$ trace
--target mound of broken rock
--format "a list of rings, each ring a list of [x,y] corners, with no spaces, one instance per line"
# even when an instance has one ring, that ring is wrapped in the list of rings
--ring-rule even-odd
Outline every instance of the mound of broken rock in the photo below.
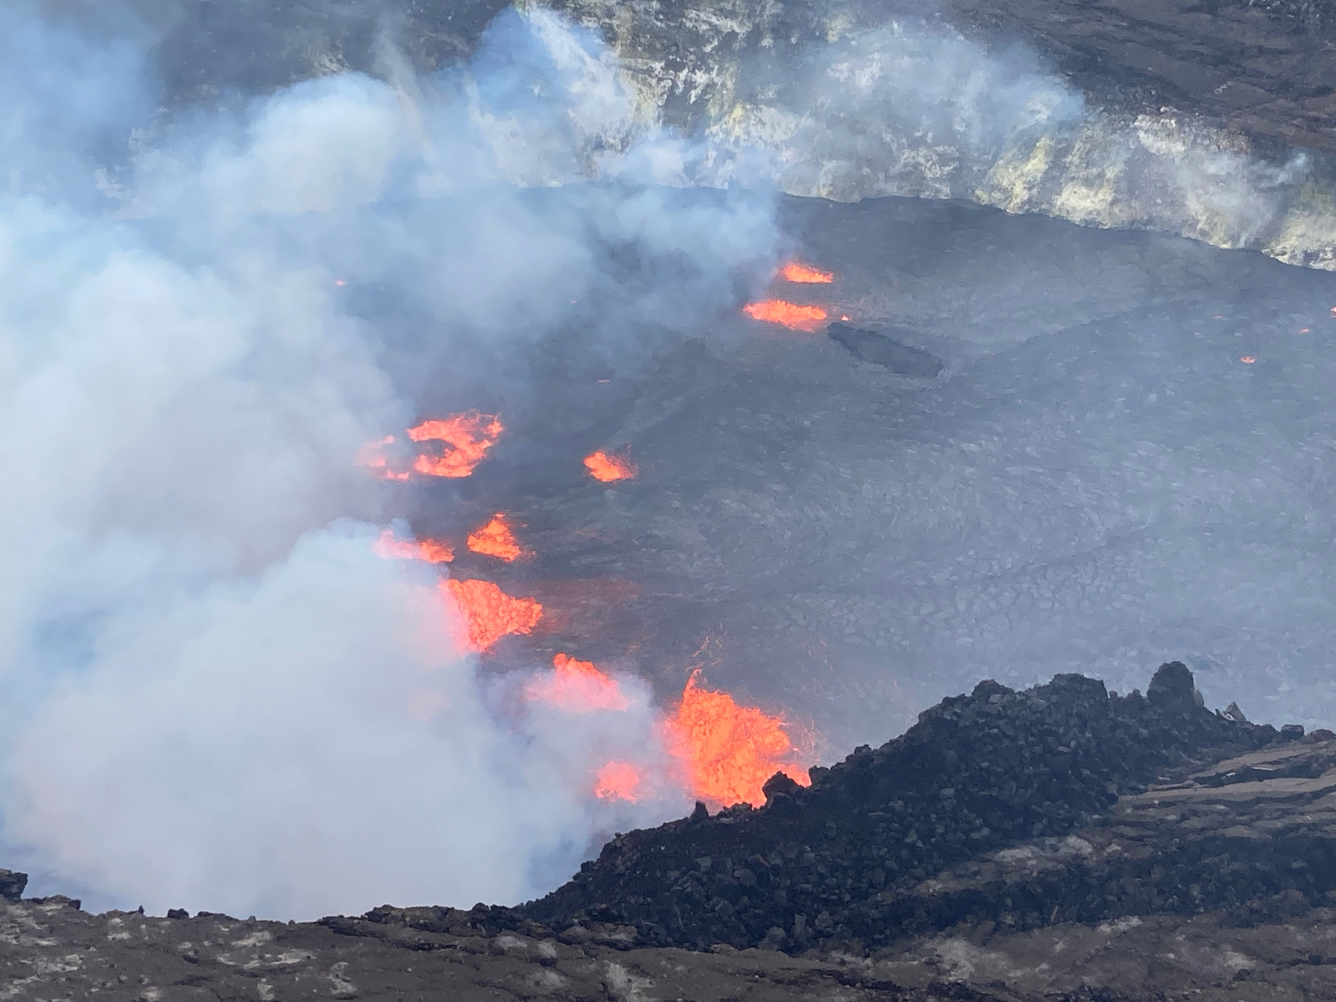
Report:
[[[709,817],[701,807],[691,818],[617,837],[571,881],[544,898],[492,918],[499,922],[512,915],[558,928],[595,923],[622,927],[636,944],[709,948],[712,944],[800,951],[837,945],[863,951],[982,915],[1011,928],[1028,928],[1066,916],[1083,920],[1142,911],[1267,907],[1258,901],[1293,892],[1314,903],[1333,886],[1333,868],[1322,861],[1332,842],[1314,828],[1296,841],[1258,849],[1242,833],[1172,851],[1149,833],[1135,852],[1118,853],[1119,810],[1146,811],[1155,784],[1184,782],[1206,764],[1286,744],[1303,731],[1282,732],[1202,708],[1189,670],[1178,661],[1159,668],[1145,694],[1111,695],[1100,681],[1061,674],[1048,685],[1017,693],[990,680],[925,712],[907,733],[876,750],[863,746],[832,769],[814,768],[808,789],[778,775],[766,785],[767,803],[757,811],[742,805]],[[1024,842],[1035,858],[1079,862],[1081,867],[1049,868],[1020,890],[1006,870],[986,870],[953,892],[931,890],[943,872],[972,860],[993,860]],[[1049,844],[1081,830],[1097,830],[1088,858],[1066,841]],[[1326,760],[1300,757],[1312,773]],[[1232,862],[1244,843],[1258,851]]]
[[[95,991],[112,998],[385,997],[611,999],[639,998],[1104,999],[1199,997],[1206,1002],[1336,995],[1336,733],[1252,725],[1233,707],[1224,713],[1204,710],[1186,666],[1162,665],[1144,694],[1112,695],[1099,682],[1070,674],[1021,693],[989,681],[926,712],[908,733],[875,750],[865,747],[830,769],[814,769],[809,789],[778,775],[767,784],[767,805],[707,813],[616,838],[565,887],[519,908],[391,907],[304,924],[238,920],[206,913],[88,915],[67,897],[23,899],[24,875],[0,870],[0,974],[12,999],[78,997]]]

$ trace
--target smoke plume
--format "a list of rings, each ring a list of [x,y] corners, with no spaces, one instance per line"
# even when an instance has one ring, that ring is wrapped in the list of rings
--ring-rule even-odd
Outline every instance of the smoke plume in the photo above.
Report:
[[[0,453],[12,479],[0,505],[3,834],[7,858],[34,870],[37,889],[82,891],[90,903],[305,917],[392,901],[516,901],[566,875],[598,835],[684,809],[680,787],[632,804],[591,797],[593,767],[612,757],[658,755],[646,689],[624,679],[625,709],[554,719],[545,709],[499,715],[473,660],[458,651],[432,567],[374,556],[379,527],[398,511],[391,491],[356,466],[357,449],[418,419],[428,371],[450,385],[484,381],[524,346],[588,318],[579,304],[597,294],[602,308],[584,334],[610,364],[632,364],[647,351],[631,334],[647,316],[686,326],[729,304],[734,282],[771,261],[776,234],[766,199],[753,195],[696,197],[657,186],[678,171],[686,146],[648,132],[638,138],[609,53],[550,14],[504,15],[486,35],[472,64],[417,78],[386,49],[382,78],[347,73],[295,85],[262,99],[154,114],[155,88],[133,41],[101,44],[13,5],[3,11],[4,191],[0,196]]]

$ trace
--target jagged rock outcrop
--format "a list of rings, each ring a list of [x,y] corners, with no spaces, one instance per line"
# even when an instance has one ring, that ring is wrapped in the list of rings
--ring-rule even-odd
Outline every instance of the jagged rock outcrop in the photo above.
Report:
[[[814,769],[809,789],[778,776],[767,784],[768,803],[760,810],[738,807],[620,836],[566,885],[519,913],[557,927],[590,920],[634,927],[638,943],[706,948],[715,943],[796,950],[839,942],[870,948],[959,920],[948,910],[934,917],[923,910],[911,891],[944,869],[1028,839],[1060,836],[1101,822],[1122,796],[1140,794],[1166,772],[1265,747],[1283,738],[1274,728],[1237,722],[1198,706],[1190,671],[1177,661],[1159,669],[1145,695],[1112,696],[1101,683],[1078,675],[1058,675],[1050,684],[1019,693],[993,682],[981,682],[970,695],[944,700],[901,737],[875,750],[864,746],[831,769]]]
[[[274,999],[292,997],[607,1000],[842,998],[851,1002],[1078,999],[1104,1002],[1177,996],[1232,1002],[1335,994],[1336,734],[1259,726],[1202,708],[1189,670],[1173,662],[1157,672],[1145,695],[1113,696],[1100,683],[1073,674],[1021,693],[990,682],[930,709],[905,736],[815,773],[810,789],[776,776],[763,810],[696,811],[690,818],[620,837],[563,889],[521,908],[380,907],[366,914],[298,924],[173,911],[164,919],[129,911],[90,916],[68,897],[20,899],[24,875],[0,872],[0,979],[8,1000],[60,997]],[[666,939],[707,952],[649,945]]]

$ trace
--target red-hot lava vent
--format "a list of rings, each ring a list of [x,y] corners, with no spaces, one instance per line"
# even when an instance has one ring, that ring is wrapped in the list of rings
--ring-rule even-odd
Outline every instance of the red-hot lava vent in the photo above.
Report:
[[[798,284],[829,284],[833,282],[835,277],[833,273],[821,270],[809,265],[797,262],[789,262],[782,267],[780,274],[786,281]]]
[[[460,647],[482,653],[507,634],[529,634],[540,621],[543,611],[542,605],[533,598],[518,598],[508,595],[491,581],[450,579],[441,583],[447,601],[452,602],[465,624],[464,636],[460,638]]]
[[[689,775],[693,792],[702,799],[725,806],[743,802],[759,807],[766,800],[761,786],[779,770],[803,786],[811,785],[806,769],[793,761],[797,751],[784,728],[783,719],[767,715],[757,708],[739,705],[729,694],[700,688],[698,670],[690,676],[674,716],[665,725],[670,750],[681,759]]]
[[[454,558],[453,548],[447,543],[429,538],[421,540],[399,540],[388,530],[384,530],[374,546],[375,554],[385,559],[417,559],[432,563],[442,563],[451,562]]]
[[[638,466],[630,459],[629,455],[610,453],[599,450],[584,458],[584,464],[592,477],[603,482],[611,482],[635,478],[638,473]]]
[[[819,306],[794,304],[783,300],[774,299],[747,304],[742,311],[755,320],[779,324],[794,329],[809,331],[814,329],[828,317],[826,311]]]
[[[503,513],[496,513],[488,523],[471,533],[467,538],[468,549],[473,552],[511,562],[526,554],[516,540],[508,519]]]
[[[623,694],[617,681],[600,670],[591,662],[580,661],[562,653],[557,653],[553,660],[554,673],[535,678],[526,688],[525,693],[528,699],[541,701],[568,712],[583,713],[600,710],[623,711],[630,707],[629,700]]]
[[[477,465],[495,443],[504,429],[497,415],[485,415],[473,410],[441,419],[428,420],[408,430],[408,436],[413,442],[436,441],[444,443],[445,448],[441,456],[419,454],[413,468],[424,475],[453,478],[469,477]]]

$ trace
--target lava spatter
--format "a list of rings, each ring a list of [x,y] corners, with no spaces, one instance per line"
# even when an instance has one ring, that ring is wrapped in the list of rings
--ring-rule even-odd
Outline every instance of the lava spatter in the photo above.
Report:
[[[408,437],[415,442],[438,441],[444,443],[444,452],[438,456],[423,453],[416,458],[413,468],[423,475],[451,478],[469,477],[505,429],[496,415],[486,415],[476,411],[469,411],[439,419],[427,420],[408,430]]]
[[[449,579],[440,584],[446,600],[452,603],[463,621],[463,635],[459,638],[461,648],[475,652],[484,652],[505,635],[531,633],[542,617],[544,607],[534,598],[518,598],[508,595],[492,582],[472,579]]]
[[[692,790],[699,798],[725,806],[743,802],[759,807],[766,799],[761,786],[779,770],[803,786],[811,785],[806,769],[792,761],[797,751],[784,728],[784,721],[753,707],[739,705],[729,693],[701,688],[699,669],[690,676],[675,714],[665,725],[669,748],[684,764]]]
[[[584,464],[591,476],[602,482],[612,482],[628,479],[634,479],[638,474],[638,466],[625,454],[610,453],[600,450],[585,457]]]
[[[797,284],[831,284],[834,280],[834,274],[799,262],[789,262],[782,267],[780,274],[786,281]]]
[[[507,516],[502,513],[496,513],[488,523],[471,533],[467,538],[468,549],[473,552],[510,562],[522,557],[526,553],[516,540]]]
[[[743,308],[743,312],[755,320],[777,324],[794,329],[811,330],[827,318],[827,312],[820,306],[795,304],[780,299],[773,299],[746,304]]]

